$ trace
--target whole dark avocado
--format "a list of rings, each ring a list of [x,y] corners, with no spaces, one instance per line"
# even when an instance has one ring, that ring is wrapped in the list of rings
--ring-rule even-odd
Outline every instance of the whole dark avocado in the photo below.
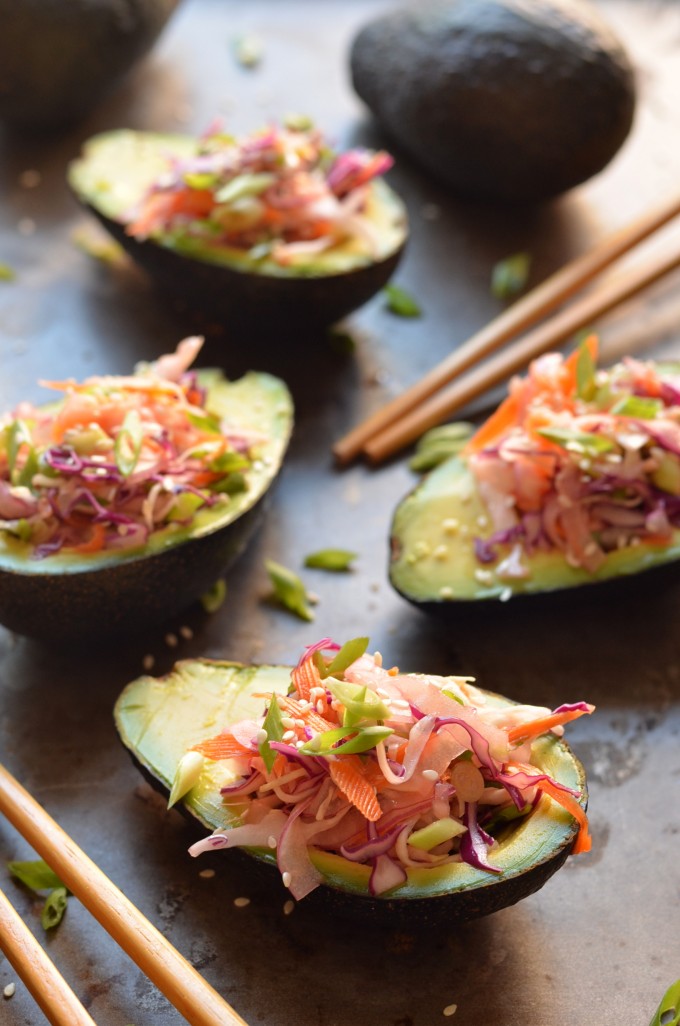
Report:
[[[75,120],[94,106],[151,47],[177,5],[178,0],[31,0],[0,0],[0,120],[22,126],[57,127]]]
[[[492,201],[523,203],[544,200],[577,185],[601,170],[618,150],[631,128],[635,104],[635,83],[632,65],[614,32],[585,0],[426,0],[386,14],[367,24],[354,39],[350,57],[354,87],[384,128],[424,168],[460,194]]]

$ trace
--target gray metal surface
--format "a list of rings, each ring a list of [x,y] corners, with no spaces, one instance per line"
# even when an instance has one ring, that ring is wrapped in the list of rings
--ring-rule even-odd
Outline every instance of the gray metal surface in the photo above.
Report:
[[[403,160],[391,178],[409,203],[413,238],[396,280],[419,297],[425,312],[420,320],[399,320],[377,298],[349,322],[359,346],[353,355],[340,355],[322,336],[303,345],[283,328],[269,349],[158,299],[141,275],[101,266],[73,245],[72,231],[88,221],[63,184],[65,165],[87,135],[111,126],[200,131],[217,112],[239,131],[291,110],[308,112],[339,141],[373,137],[348,84],[344,54],[355,27],[387,4],[378,0],[250,0],[187,0],[148,61],[86,122],[53,138],[0,134],[1,260],[15,267],[16,281],[0,284],[0,409],[43,396],[37,378],[128,370],[135,361],[165,352],[189,331],[206,331],[205,363],[221,363],[232,376],[249,367],[283,373],[296,396],[298,429],[265,525],[230,577],[227,603],[211,618],[197,610],[148,636],[83,652],[48,648],[0,630],[0,750],[2,761],[252,1026],[429,1026],[449,1020],[460,1026],[646,1026],[666,986],[679,975],[680,687],[678,584],[608,603],[514,614],[493,623],[433,624],[392,593],[385,577],[390,510],[415,481],[402,459],[374,472],[359,466],[337,473],[329,457],[331,441],[420,374],[500,309],[488,290],[491,266],[512,251],[530,250],[535,281],[673,188],[680,177],[678,121],[680,6],[651,0],[602,2],[639,66],[641,104],[634,132],[613,165],[589,184],[536,212],[495,210],[454,201]],[[328,633],[341,640],[364,632],[391,662],[409,669],[473,674],[488,688],[547,705],[584,698],[597,703],[597,715],[572,725],[568,735],[589,772],[594,853],[571,861],[542,891],[510,909],[463,928],[426,932],[318,920],[301,905],[285,916],[286,893],[221,855],[197,864],[185,852],[195,834],[141,779],[117,740],[110,711],[117,695],[151,653],[160,674],[178,657],[203,655],[249,661],[294,661],[302,645]],[[6,875],[6,860],[31,857],[26,845],[6,823],[0,823],[0,883],[102,1026],[171,1026],[181,1019],[74,899],[55,934],[42,936],[36,902]],[[320,598],[310,626],[266,604],[265,556],[298,569],[307,551],[338,544],[360,553],[355,572],[344,576],[305,571],[305,581]],[[602,326],[610,353],[645,343],[657,352],[680,354],[677,277]],[[0,1000],[0,1024],[38,1026],[44,1020],[19,981],[14,998]],[[248,71],[233,60],[233,38],[253,31],[265,42],[262,64]],[[164,636],[185,624],[195,633],[172,648]],[[0,989],[17,977],[7,961],[0,959]],[[27,188],[26,170],[40,171],[40,183]]]

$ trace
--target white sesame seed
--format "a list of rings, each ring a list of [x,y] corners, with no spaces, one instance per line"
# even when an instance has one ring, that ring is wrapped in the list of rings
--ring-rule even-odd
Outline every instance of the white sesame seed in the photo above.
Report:
[[[155,660],[154,656],[151,654],[147,654],[143,657],[142,664],[144,671],[149,671],[153,668]]]
[[[458,519],[454,518],[445,518],[442,523],[442,527],[445,534],[451,535],[455,534],[458,530],[460,525]]]
[[[433,781],[438,780],[439,776],[436,770],[432,769],[427,769],[422,771],[422,776],[428,780]]]
[[[457,1004],[450,1004],[443,1009],[443,1015],[447,1017],[451,1017],[456,1013],[457,1009]]]
[[[268,734],[265,729],[261,728],[254,737],[258,746],[265,743],[268,739]]]
[[[178,639],[176,635],[172,632],[168,632],[165,636],[165,642],[167,646],[173,648],[178,645]]]
[[[444,544],[439,544],[435,549],[433,553],[434,558],[439,561],[443,561],[447,558],[448,554],[448,547]]]
[[[288,742],[294,740],[296,737],[294,730],[288,730],[284,732],[284,733],[282,738],[283,742]]]
[[[442,599],[453,599],[453,589],[449,586],[442,586],[439,591],[439,594]]]
[[[216,874],[215,870],[208,868],[209,869],[204,869],[199,872],[199,877],[206,879],[212,879]]]
[[[284,887],[289,888],[292,881],[291,873],[287,871],[282,874],[282,880]]]
[[[275,837],[272,835],[270,835],[267,842],[269,848],[272,849],[276,849],[277,845],[277,841]]]
[[[324,704],[323,700],[319,699],[318,699],[316,703],[316,710],[320,715],[324,713]]]
[[[234,906],[240,908],[245,907],[250,904],[250,899],[246,897],[236,897],[233,902]]]
[[[489,522],[487,516],[483,514],[479,514],[476,521],[478,527],[482,529],[486,528]]]
[[[431,549],[430,544],[423,540],[421,540],[416,542],[414,548],[414,552],[417,558],[421,558],[426,556],[430,554]]]
[[[502,589],[502,590],[499,596],[500,602],[506,602],[510,600],[512,596],[512,590],[509,586]]]
[[[5,999],[10,999],[15,993],[16,987],[14,982],[11,982],[4,987],[3,991],[3,995]]]
[[[179,630],[180,635],[186,640],[191,640],[194,635],[192,628],[187,625],[182,625]]]
[[[305,726],[305,721],[301,718],[297,718],[293,721],[297,727],[304,728]]]
[[[295,726],[295,719],[289,716],[283,716],[281,720],[282,725],[289,730]]]
[[[284,903],[283,909],[284,915],[289,915],[293,912],[295,905],[295,901],[289,900]]]
[[[493,580],[493,575],[491,571],[477,568],[474,573],[475,579],[481,584],[491,584]]]

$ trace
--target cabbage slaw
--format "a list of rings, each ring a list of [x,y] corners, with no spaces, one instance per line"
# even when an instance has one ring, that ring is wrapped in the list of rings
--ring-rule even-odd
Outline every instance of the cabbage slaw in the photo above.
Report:
[[[367,654],[368,638],[354,639],[341,647],[326,638],[307,648],[292,674],[288,694],[261,694],[265,708],[261,718],[232,724],[218,735],[196,744],[179,762],[171,802],[189,790],[200,776],[205,760],[229,760],[234,782],[221,789],[225,805],[238,816],[238,825],[216,832],[189,848],[194,856],[210,850],[243,846],[273,849],[284,883],[298,901],[316,888],[324,879],[310,858],[310,848],[322,849],[370,867],[369,893],[375,897],[398,888],[407,880],[408,869],[435,867],[451,862],[465,862],[494,876],[501,872],[494,864],[494,833],[515,819],[528,815],[541,800],[555,800],[579,822],[573,852],[590,850],[590,837],[580,793],[549,777],[532,762],[532,742],[544,733],[563,734],[563,724],[595,709],[583,701],[554,709],[525,705],[492,706],[470,678],[414,675],[384,668],[379,654]]]
[[[41,408],[25,402],[0,419],[0,531],[30,545],[32,558],[41,559],[58,553],[89,554],[101,551],[135,550],[145,545],[153,532],[172,525],[190,525],[199,509],[229,502],[229,495],[248,486],[243,474],[251,464],[251,448],[260,439],[228,431],[206,406],[207,393],[190,367],[203,344],[202,337],[190,337],[179,343],[176,352],[143,367],[133,376],[95,376],[83,381],[41,382],[47,387],[63,393],[61,401]]]
[[[372,180],[387,172],[393,162],[389,154],[356,148],[337,155],[330,150],[321,133],[303,118],[281,126],[273,124],[249,135],[237,137],[224,133],[218,124],[211,127],[199,141],[198,153],[186,158],[168,157],[168,168],[127,215],[127,233],[138,240],[189,237],[199,241],[207,247],[235,247],[256,261],[266,258],[283,267],[301,257],[313,257],[353,238],[374,258],[379,255],[380,238],[365,211]]]
[[[508,397],[473,437],[463,453],[491,519],[491,534],[474,538],[476,560],[502,581],[520,580],[531,576],[527,556],[540,551],[559,551],[569,565],[595,574],[613,551],[646,543],[657,547],[669,544],[680,525],[680,368],[669,368],[629,358],[607,370],[596,370],[597,340],[593,335],[567,358],[553,352],[534,360],[526,377],[512,379]]]

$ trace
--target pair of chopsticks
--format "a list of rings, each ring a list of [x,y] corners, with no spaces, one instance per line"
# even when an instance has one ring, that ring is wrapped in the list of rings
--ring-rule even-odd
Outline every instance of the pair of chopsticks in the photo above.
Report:
[[[58,825],[5,768],[0,765],[0,811],[38,853],[63,882],[168,999],[191,1026],[248,1026],[245,1022],[123,894]],[[4,895],[0,891],[0,947],[37,1002],[51,1026],[95,1026],[94,1021]]]
[[[474,367],[481,360],[541,320],[590,282],[605,268],[680,213],[679,194],[607,238],[594,248],[561,268],[454,351],[419,381],[355,428],[335,444],[333,451],[337,461],[345,465],[362,454],[375,464],[381,463],[470,401],[524,367],[533,359],[554,347],[680,265],[680,248],[656,256],[609,281],[540,324],[496,356]]]

